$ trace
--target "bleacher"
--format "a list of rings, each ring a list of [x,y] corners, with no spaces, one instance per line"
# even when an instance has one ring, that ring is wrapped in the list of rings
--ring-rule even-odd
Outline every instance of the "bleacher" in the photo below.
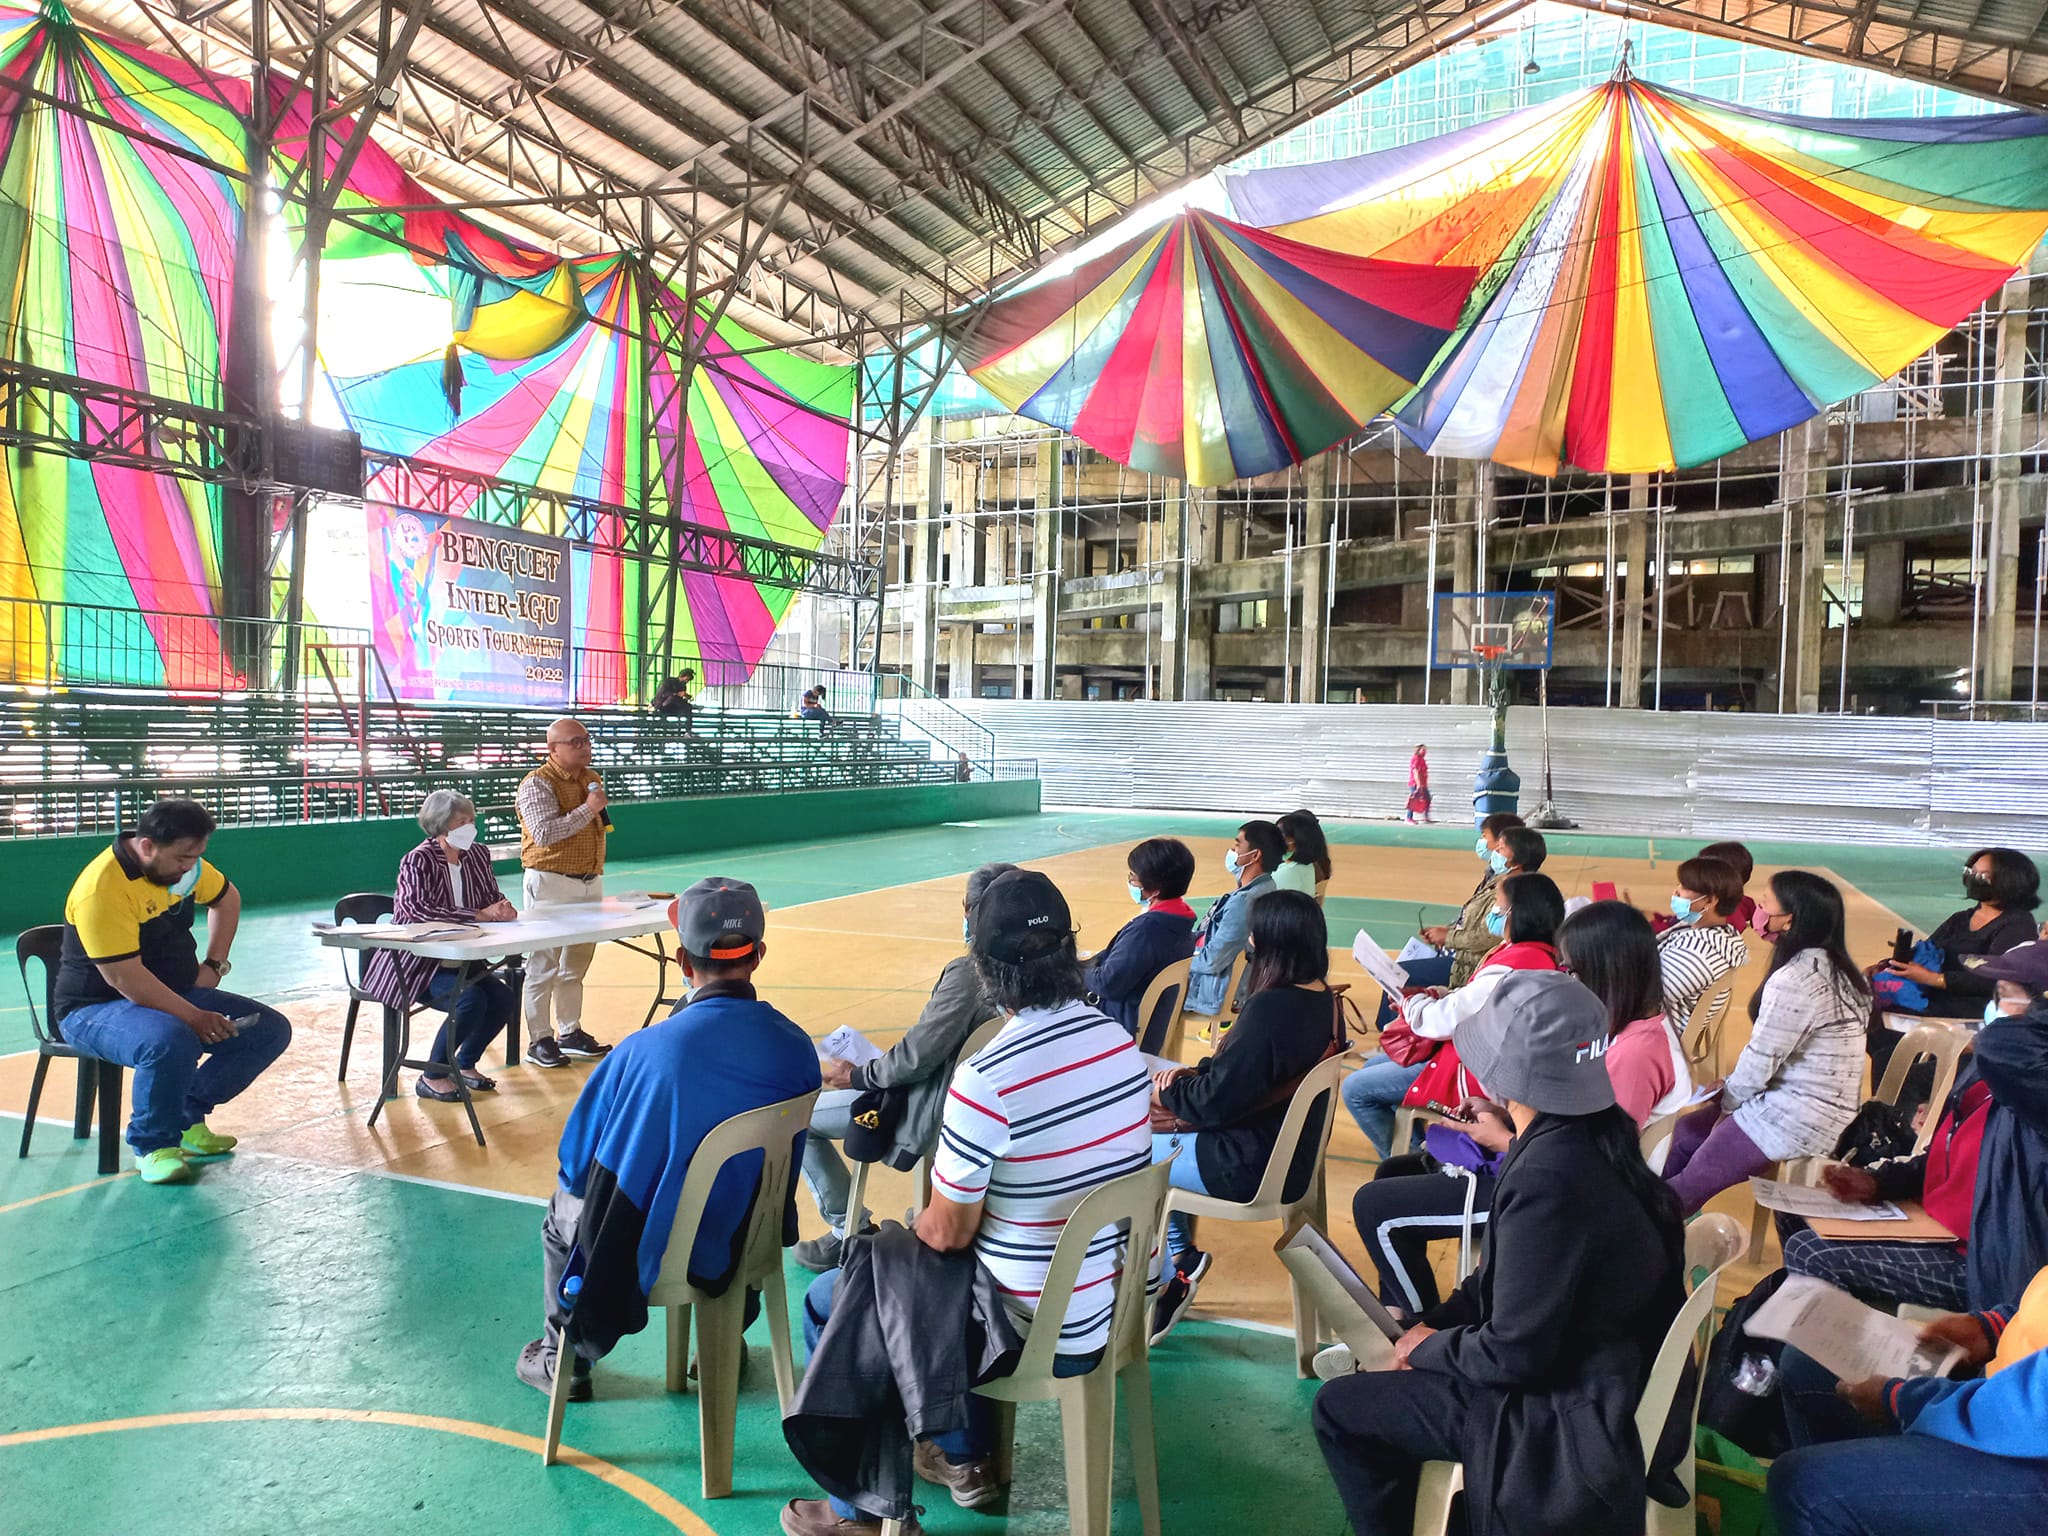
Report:
[[[196,799],[227,824],[326,821],[410,814],[431,787],[459,787],[481,806],[510,805],[520,779],[538,763],[551,711],[455,707],[375,707],[367,714],[340,701],[254,695],[177,698],[136,692],[76,690],[52,695],[20,694],[0,700],[0,838],[107,832],[129,823],[142,806],[165,795]],[[577,711],[592,735],[594,762],[615,799],[632,800],[951,782],[956,772],[953,755],[923,733],[907,733],[899,716],[856,713],[820,725],[763,710],[700,708],[689,730],[681,719],[620,710]]]

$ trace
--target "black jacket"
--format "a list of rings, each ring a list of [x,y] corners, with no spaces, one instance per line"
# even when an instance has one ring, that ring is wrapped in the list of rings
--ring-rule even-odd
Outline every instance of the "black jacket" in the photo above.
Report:
[[[1463,1461],[1471,1536],[1640,1536],[1646,1505],[1644,1454],[1633,1420],[1651,1365],[1683,1298],[1683,1227],[1653,1219],[1597,1151],[1583,1120],[1540,1115],[1510,1148],[1494,1193],[1482,1264],[1448,1299],[1418,1320],[1439,1331],[1413,1350],[1411,1367],[1455,1377],[1479,1392],[1468,1414]]]
[[[827,1323],[783,1423],[786,1440],[797,1459],[825,1491],[885,1519],[907,1519],[913,1512],[912,1440],[962,1428],[967,1421],[969,1388],[1012,1370],[1022,1341],[1005,1313],[997,1284],[970,1249],[943,1255],[892,1221],[872,1235],[848,1240]]]
[[[1991,1091],[1992,1103],[1984,1122],[1967,1256],[1967,1293],[1970,1306],[1979,1309],[2015,1304],[2036,1272],[2048,1265],[2048,1005],[2038,1005],[2027,1014],[1986,1025],[1978,1032],[1973,1052],[1976,1072]]]
[[[1194,921],[1187,912],[1148,910],[1130,919],[1086,968],[1086,988],[1097,996],[1100,1008],[1139,1040],[1141,1050],[1156,1052],[1162,1043],[1172,998],[1163,998],[1157,1019],[1141,1022],[1136,1015],[1145,991],[1168,965],[1191,957],[1195,948]]]
[[[1929,941],[1944,951],[1943,987],[1926,989],[1929,1000],[1927,1015],[1939,1017],[1969,1017],[1979,1014],[1996,991],[1995,982],[1979,977],[1967,960],[1981,961],[2038,938],[2039,921],[2030,910],[2006,909],[1982,928],[1972,932],[1969,921],[1976,909],[1972,907],[1954,913],[1929,935]]]
[[[1294,1083],[1319,1063],[1336,1034],[1335,998],[1332,993],[1289,986],[1254,993],[1215,1053],[1188,1074],[1174,1080],[1159,1096],[1163,1105],[1200,1131],[1193,1144],[1202,1181],[1209,1193],[1228,1200],[1247,1201],[1256,1193],[1288,1110],[1288,1101],[1266,1102],[1279,1087]],[[1330,1095],[1325,1093],[1314,1108],[1285,1183],[1283,1198],[1296,1199],[1306,1192],[1321,1142],[1322,1117],[1331,1112]]]

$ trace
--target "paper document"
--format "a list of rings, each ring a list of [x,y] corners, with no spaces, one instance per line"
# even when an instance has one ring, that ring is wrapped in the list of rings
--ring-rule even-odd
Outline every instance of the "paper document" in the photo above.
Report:
[[[1411,960],[1440,958],[1446,952],[1427,942],[1418,935],[1410,938],[1395,957],[1397,964],[1404,964]]]
[[[1385,1368],[1390,1362],[1389,1346],[1406,1330],[1315,1225],[1302,1219],[1277,1242],[1275,1251],[1311,1299],[1322,1319],[1347,1344],[1367,1369]]]
[[[1169,1070],[1178,1071],[1187,1069],[1186,1063],[1155,1055],[1141,1052],[1142,1057],[1146,1064],[1148,1074]]]
[[[1390,998],[1398,1001],[1408,983],[1407,973],[1397,964],[1388,958],[1384,950],[1362,927],[1357,933],[1352,950],[1353,957]]]
[[[1747,1333],[1790,1343],[1843,1381],[1946,1375],[1962,1356],[1956,1346],[1923,1342],[1919,1337],[1920,1324],[1876,1311],[1842,1291],[1812,1277],[1793,1275],[1751,1315],[1745,1326]]]
[[[840,1026],[817,1042],[818,1053],[822,1057],[839,1059],[857,1067],[867,1062],[879,1059],[884,1053],[856,1029],[849,1026]]]
[[[376,924],[346,925],[319,922],[312,925],[314,933],[322,935],[347,934],[360,937],[412,942],[426,942],[478,936],[481,931],[479,926],[428,922],[407,924],[387,922]]]
[[[1722,1090],[1720,1084],[1707,1084],[1696,1087],[1684,1107],[1689,1108],[1699,1106],[1719,1097]]]
[[[1821,1218],[1837,1220],[1894,1221],[1902,1219],[1905,1213],[1895,1204],[1879,1201],[1866,1204],[1843,1201],[1824,1188],[1798,1185],[1752,1177],[1750,1181],[1755,1202],[1768,1209],[1810,1219]]]

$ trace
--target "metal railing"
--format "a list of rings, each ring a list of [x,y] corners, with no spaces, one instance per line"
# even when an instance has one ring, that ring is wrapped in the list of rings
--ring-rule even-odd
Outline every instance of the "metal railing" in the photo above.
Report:
[[[935,759],[942,751],[944,760],[956,769],[959,758],[964,757],[986,777],[996,777],[996,738],[991,730],[904,675],[891,672],[880,675],[876,709],[883,718],[893,720],[901,731],[914,733],[931,743]]]
[[[322,821],[409,814],[432,787],[457,787],[480,803],[510,803],[522,778],[539,762],[551,712],[447,708],[409,711],[407,739],[376,730],[366,740],[347,708],[305,700],[228,697],[174,700],[123,694],[76,694],[0,701],[0,837],[116,831],[153,799],[174,795],[205,803],[224,823]],[[593,760],[618,801],[950,781],[954,771],[874,718],[841,717],[828,728],[779,716],[708,710],[691,722],[639,713],[596,711],[580,715],[593,739]]]
[[[180,695],[281,694],[292,630],[298,629],[305,642],[366,646],[368,632],[339,626],[293,625],[278,619],[219,617],[22,598],[0,599],[0,683],[42,689],[73,687],[131,688]]]

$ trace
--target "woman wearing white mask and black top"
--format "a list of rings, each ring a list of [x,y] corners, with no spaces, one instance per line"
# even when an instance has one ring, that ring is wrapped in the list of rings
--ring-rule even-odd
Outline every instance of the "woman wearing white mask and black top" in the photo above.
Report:
[[[519,915],[497,884],[488,848],[478,842],[474,803],[450,789],[429,793],[417,817],[428,838],[405,855],[398,868],[394,914],[396,922],[492,923],[516,920]],[[472,965],[453,1018],[438,1032],[427,1059],[446,1063],[449,1023],[456,1029],[456,1063],[473,1093],[495,1089],[495,1081],[473,1070],[487,1044],[513,1021],[517,1003],[509,983],[483,965]],[[442,1007],[461,979],[463,967],[403,952],[376,949],[365,965],[362,988],[388,1007]],[[460,1101],[453,1078],[422,1075],[414,1086],[417,1096],[447,1102]]]
[[[1313,1411],[1317,1438],[1357,1536],[1408,1536],[1420,1468],[1427,1461],[1462,1462],[1469,1528],[1505,1536],[1639,1536],[1647,1481],[1633,1414],[1663,1336],[1683,1301],[1683,1233],[1675,1199],[1642,1163],[1635,1124],[1618,1107],[1601,1055],[1587,1046],[1608,1036],[1607,1008],[1582,984],[1554,972],[1524,972],[1505,979],[1487,1010],[1457,1030],[1457,1049],[1506,1108],[1488,1111],[1515,1132],[1500,1173],[1482,1264],[1442,1305],[1428,1311],[1396,1342],[1394,1370],[1345,1375],[1321,1389]]]

